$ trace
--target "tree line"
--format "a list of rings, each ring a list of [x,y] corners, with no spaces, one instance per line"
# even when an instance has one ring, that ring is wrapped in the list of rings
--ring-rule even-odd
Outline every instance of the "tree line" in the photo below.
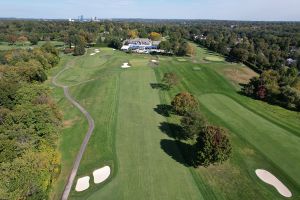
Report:
[[[50,21],[46,22],[36,21],[31,21],[10,20],[6,21],[0,21],[0,41],[5,41],[12,44],[16,41],[23,43],[27,40],[34,44],[38,41],[44,40],[61,41],[66,44],[65,53],[72,53],[75,55],[83,55],[85,52],[85,47],[94,46],[108,46],[116,49],[120,49],[123,41],[127,38],[146,37],[156,40],[163,40],[158,47],[166,51],[166,55],[191,56],[195,55],[195,48],[187,41],[192,41],[211,50],[219,53],[225,56],[228,60],[242,62],[256,71],[261,75],[258,80],[255,79],[248,84],[244,86],[243,90],[246,95],[272,103],[278,104],[285,107],[297,110],[299,95],[299,74],[295,71],[300,69],[300,23],[296,22],[248,22],[226,21],[194,20],[127,20],[78,23],[80,22]],[[276,84],[271,87],[265,77],[269,70],[274,71],[279,76]],[[285,75],[291,71],[295,72],[297,77]],[[284,83],[280,80],[291,79]]]
[[[180,116],[180,129],[177,138],[183,140],[191,146],[190,151],[183,154],[190,164],[195,167],[201,166],[208,167],[208,166],[222,163],[229,159],[232,151],[232,147],[229,138],[228,139],[229,134],[226,129],[216,126],[209,124],[205,118],[199,111],[199,105],[197,99],[193,95],[188,92],[179,92],[173,99],[171,103],[171,109],[167,110],[168,114],[170,112],[176,115]],[[180,83],[180,78],[174,72],[169,72],[164,74],[161,87],[165,90],[169,90]],[[173,132],[170,134],[174,134]]]
[[[242,91],[245,95],[290,109],[300,111],[300,78],[299,74],[300,64],[300,23],[293,22],[285,23],[246,23],[238,22],[232,23],[220,22],[220,24],[207,24],[195,25],[190,31],[190,38],[200,45],[226,56],[228,60],[241,62],[258,72],[261,76],[253,78],[248,84],[243,85]]]
[[[47,43],[40,48],[36,48],[29,50],[20,50],[2,51],[0,54],[0,145],[0,199],[47,199],[49,190],[52,183],[60,172],[60,155],[57,150],[57,146],[59,130],[61,125],[62,115],[52,98],[50,89],[42,83],[48,78],[45,71],[57,65],[59,61],[59,52],[51,45]]]

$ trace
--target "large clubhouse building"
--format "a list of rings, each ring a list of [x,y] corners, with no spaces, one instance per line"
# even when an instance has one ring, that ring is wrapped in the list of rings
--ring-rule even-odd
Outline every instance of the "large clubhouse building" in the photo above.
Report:
[[[122,46],[121,50],[126,51],[130,51],[140,53],[146,53],[157,52],[161,52],[158,47],[160,43],[160,41],[153,41],[147,38],[137,38],[135,39],[128,39],[123,42],[123,46]]]

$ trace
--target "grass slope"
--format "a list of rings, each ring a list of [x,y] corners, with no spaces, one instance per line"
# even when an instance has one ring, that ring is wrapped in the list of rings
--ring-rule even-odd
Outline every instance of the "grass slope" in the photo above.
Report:
[[[80,193],[73,191],[69,199],[82,199],[93,198],[97,199],[108,194],[109,199],[143,199],[147,197],[151,199],[157,199],[161,197],[165,199],[173,199],[177,196],[181,199],[201,199],[201,195],[188,169],[175,161],[160,148],[161,139],[170,139],[160,131],[158,127],[163,118],[152,110],[160,103],[158,93],[150,87],[150,83],[156,82],[155,75],[152,69],[148,67],[150,56],[129,55],[119,52],[115,52],[110,49],[103,48],[100,53],[95,56],[90,56],[91,50],[84,56],[75,58],[64,56],[61,65],[68,65],[69,69],[64,72],[59,78],[59,82],[71,86],[71,93],[80,104],[90,111],[95,121],[96,126],[80,165],[77,178],[88,175],[92,176],[93,170],[108,165],[112,168],[112,175],[108,181],[97,186],[93,183],[87,191]],[[62,153],[63,171],[71,170],[68,160],[74,160],[77,150],[81,144],[78,136],[85,133],[86,124],[79,129],[80,124],[70,124],[71,120],[67,117],[74,111],[63,108],[65,114],[65,122],[73,132],[69,133],[67,128],[63,130],[61,148]],[[62,186],[66,181],[67,175],[63,172],[54,186],[52,195],[56,200],[63,190]],[[121,63],[129,61],[135,67],[127,70],[120,69]],[[169,151],[173,151],[182,159],[175,142],[169,147]],[[55,95],[62,99],[62,92],[55,90]],[[63,144],[68,144],[70,149],[65,149]],[[74,156],[67,154],[70,150],[74,152]],[[62,107],[66,104],[59,103]],[[54,70],[53,74],[59,70]],[[185,182],[184,187],[181,182]],[[69,137],[65,137],[68,133]]]
[[[300,166],[299,146],[300,142],[299,137],[300,130],[299,117],[297,113],[289,111],[241,96],[235,90],[236,87],[220,69],[230,68],[232,65],[226,62],[220,63],[203,63],[199,62],[198,64],[169,62],[162,61],[160,67],[155,69],[158,81],[162,78],[164,72],[168,72],[172,71],[178,74],[182,79],[182,83],[177,87],[168,92],[162,91],[160,92],[162,103],[169,104],[172,97],[180,91],[188,91],[194,94],[198,99],[200,103],[200,111],[214,124],[220,125],[230,130],[231,134],[230,136],[233,143],[233,155],[230,161],[220,166],[216,166],[205,168],[193,169],[192,173],[200,186],[204,185],[201,191],[205,199],[283,199],[274,188],[261,182],[255,175],[255,169],[262,168],[269,170],[279,178],[292,190],[294,199],[299,199],[299,175],[296,173]],[[209,55],[202,49],[198,51],[197,59],[201,60]],[[168,121],[174,122],[179,121],[171,116]]]
[[[117,122],[116,141],[119,169],[117,177],[106,187],[93,194],[89,199],[202,199],[200,194],[188,169],[175,161],[166,154],[161,148],[161,141],[170,139],[159,130],[158,126],[165,119],[152,110],[160,103],[158,93],[150,87],[150,83],[155,82],[155,76],[153,70],[142,67],[138,69],[134,69],[122,72],[120,79],[121,87],[120,85],[119,109]],[[180,153],[175,142],[170,142],[167,151],[172,151],[180,157]]]
[[[269,170],[284,182],[291,190],[293,194],[292,199],[300,199],[300,178],[296,170],[300,168],[299,156],[300,118],[299,114],[239,95],[236,90],[238,88],[236,80],[231,80],[232,76],[226,74],[226,69],[233,69],[241,72],[245,70],[245,66],[224,62],[209,62],[204,59],[210,56],[220,56],[201,48],[197,48],[197,54],[194,58],[184,57],[184,62],[175,57],[154,57],[142,55],[131,55],[109,49],[103,48],[100,53],[90,57],[93,48],[84,56],[75,58],[70,56],[64,56],[59,67],[51,72],[55,74],[63,65],[69,65],[69,69],[62,74],[59,81],[70,86],[72,94],[86,109],[90,111],[96,122],[96,127],[80,166],[78,177],[92,175],[92,171],[105,165],[111,165],[113,173],[109,180],[103,184],[96,186],[92,184],[90,189],[82,193],[72,192],[70,199],[267,199],[283,199],[274,188],[260,181],[255,174],[255,169],[262,168]],[[158,114],[153,110],[160,104],[169,104],[173,96],[182,91],[189,91],[199,99],[201,112],[214,124],[223,126],[229,130],[233,146],[233,154],[231,159],[222,165],[203,168],[193,169],[186,164],[180,152],[183,142],[175,142],[159,128],[162,122],[178,123],[178,117],[172,116],[166,118]],[[64,100],[60,90],[55,89],[54,94],[65,114],[65,127],[61,136],[60,149],[62,153],[62,174],[54,185],[52,195],[56,200],[62,190],[73,161],[80,146],[86,129],[86,123],[81,115]],[[181,78],[181,84],[169,92],[152,89],[149,84],[160,82],[164,72],[176,72]],[[157,59],[161,62],[158,67],[151,68],[148,61],[152,59]],[[128,61],[134,66],[130,69],[124,70],[120,69],[121,64]]]

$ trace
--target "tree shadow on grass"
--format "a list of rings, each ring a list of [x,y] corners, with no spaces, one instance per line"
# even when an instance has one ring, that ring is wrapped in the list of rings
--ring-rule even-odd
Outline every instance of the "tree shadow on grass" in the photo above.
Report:
[[[168,86],[166,84],[160,83],[150,83],[151,88],[154,89],[163,90],[164,91],[169,90]]]
[[[178,162],[187,167],[189,167],[193,166],[193,146],[182,142],[181,141],[177,141],[164,139],[162,141],[161,139],[160,145],[162,150],[173,159]]]
[[[177,140],[186,140],[188,138],[181,126],[178,125],[173,123],[163,122],[161,122],[159,127],[162,132],[168,135],[168,136]]]
[[[154,108],[154,111],[161,115],[165,117],[169,117],[172,112],[173,109],[171,105],[164,104],[160,104],[159,106],[158,104],[156,108]]]

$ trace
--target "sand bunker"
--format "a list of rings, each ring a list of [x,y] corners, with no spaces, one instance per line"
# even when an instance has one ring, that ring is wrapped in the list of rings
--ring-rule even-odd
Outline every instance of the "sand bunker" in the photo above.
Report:
[[[272,174],[266,170],[258,169],[256,171],[256,174],[262,181],[275,187],[276,189],[282,196],[287,197],[292,197],[292,194],[288,188],[279,180]]]
[[[89,188],[89,183],[90,177],[88,176],[80,178],[77,180],[77,183],[75,189],[77,192],[81,192]]]
[[[104,182],[110,175],[111,171],[109,166],[105,166],[105,167],[98,169],[93,172],[94,182],[96,184],[98,184]]]
[[[159,63],[158,62],[157,60],[151,60],[151,62],[155,63]]]
[[[90,55],[93,56],[100,52],[100,50],[99,49],[95,49],[93,54],[92,52]]]
[[[124,64],[120,67],[125,69],[126,68],[130,68],[132,66],[129,66],[129,63],[122,63]]]

